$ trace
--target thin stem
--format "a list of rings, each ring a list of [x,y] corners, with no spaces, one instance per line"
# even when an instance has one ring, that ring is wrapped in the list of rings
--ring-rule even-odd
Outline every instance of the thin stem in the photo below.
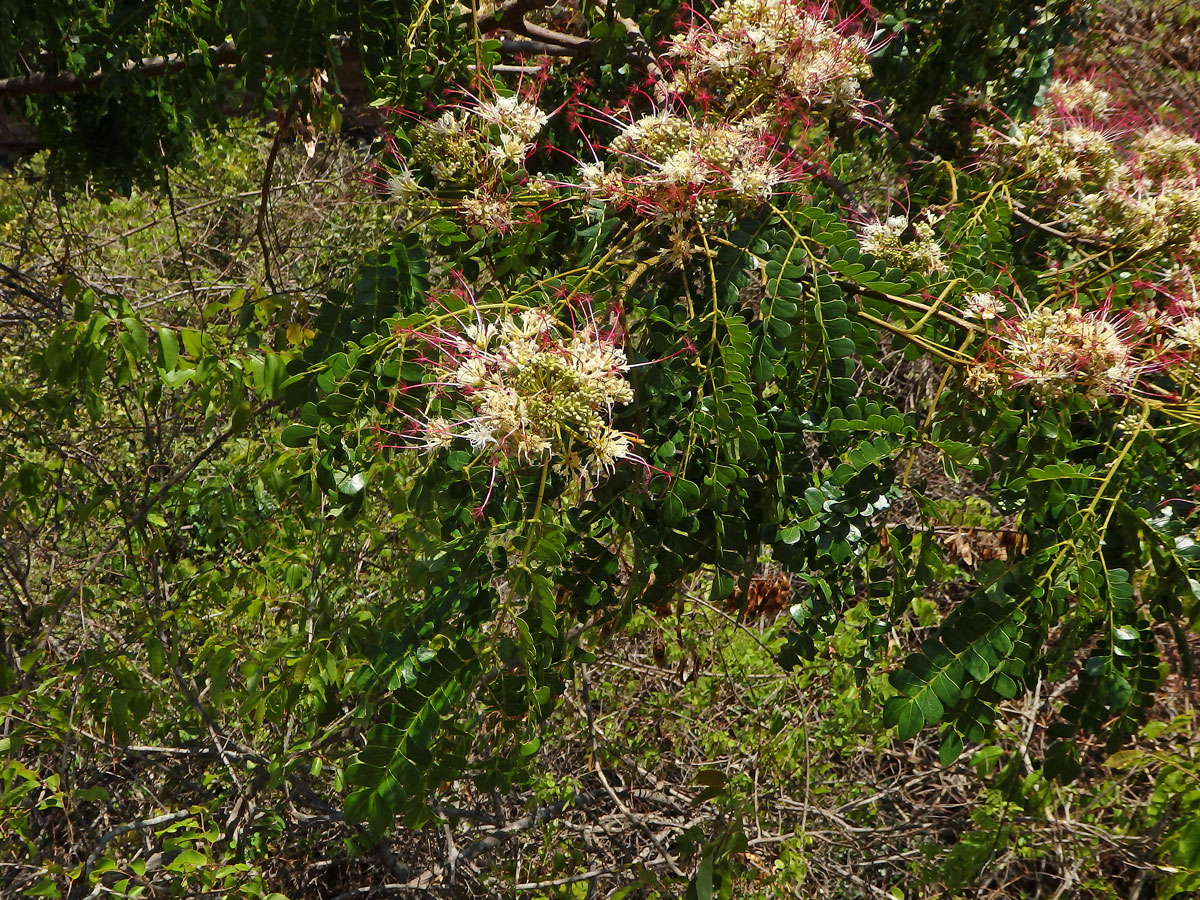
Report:
[[[546,452],[545,461],[541,471],[536,501],[531,515],[529,519],[530,523],[526,542],[521,557],[526,560],[531,549],[534,536],[534,531],[543,503],[546,484],[551,461],[551,454]]]
[[[929,432],[933,418],[937,410],[939,401],[948,381],[952,368],[946,368],[939,384],[931,400],[930,405],[918,434],[918,444],[924,442]],[[918,447],[914,446],[908,457],[902,478],[902,486],[908,486],[910,473],[914,463]],[[962,353],[970,343],[972,336],[968,335],[957,352]]]
[[[916,344],[926,351],[948,363],[957,367],[969,364],[971,360],[960,357],[956,358],[935,345],[883,319],[879,318],[861,310],[854,310],[855,314],[865,320],[896,335],[903,337]]]

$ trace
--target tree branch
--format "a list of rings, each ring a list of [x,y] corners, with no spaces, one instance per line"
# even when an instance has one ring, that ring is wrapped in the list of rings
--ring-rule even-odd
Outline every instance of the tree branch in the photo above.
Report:
[[[513,25],[522,22],[525,13],[552,5],[553,0],[510,0],[491,13],[480,17],[477,22],[480,33],[486,33],[500,29],[511,29]]]
[[[0,79],[0,99],[45,94],[69,93],[98,86],[108,73],[100,71],[85,77],[71,72],[36,72],[26,75]],[[175,53],[125,61],[119,71],[148,78],[157,77],[186,68],[189,64],[202,58],[199,51],[186,54]],[[232,66],[242,61],[242,54],[231,40],[221,44],[208,46],[208,61],[215,66]],[[351,38],[346,35],[334,35],[330,37],[330,45],[342,51],[351,45]]]
[[[169,492],[187,477],[231,438],[243,428],[240,422],[217,434],[209,444],[194,457],[178,472],[141,505],[120,531],[109,541],[76,582],[73,588],[61,599],[56,601],[54,609],[43,627],[40,640],[46,640],[61,617],[63,611],[75,598],[85,586],[88,580],[108,558],[122,541],[136,528],[143,524],[147,516]],[[261,403],[251,414],[252,418],[281,404],[281,399]]]
[[[0,98],[14,98],[43,94],[68,93],[95,87],[101,83],[106,73],[97,72],[89,76],[82,76],[69,72],[52,73],[36,72],[28,75],[0,79]],[[156,77],[185,68],[190,61],[199,59],[201,55],[197,52],[186,55],[173,54],[126,61],[121,67],[121,71],[146,77]],[[234,43],[230,41],[219,45],[210,46],[208,50],[210,61],[217,66],[234,65],[241,61],[241,55]]]
[[[193,815],[191,810],[180,810],[158,816],[120,825],[100,837],[88,858],[81,873],[80,877],[85,879],[95,866],[105,846],[113,840],[130,832],[175,822]]]
[[[681,878],[686,877],[670,853],[645,822],[635,816],[620,799],[608,780],[600,756],[595,725],[593,718],[590,696],[585,666],[581,665],[579,670],[582,700],[587,721],[593,757],[597,775],[608,794],[622,815],[635,827],[642,831],[662,857],[673,874]]]
[[[532,55],[571,57],[586,57],[590,52],[591,47],[557,45],[535,40],[524,40],[502,39],[499,48],[502,53],[513,56]]]

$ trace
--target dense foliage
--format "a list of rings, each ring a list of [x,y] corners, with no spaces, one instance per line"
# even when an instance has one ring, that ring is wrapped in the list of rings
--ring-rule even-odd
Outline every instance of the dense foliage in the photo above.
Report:
[[[0,622],[0,837],[13,896],[365,896],[410,892],[603,896],[894,896],[1064,893],[1175,896],[1200,886],[1200,797],[1178,693],[1191,678],[1200,596],[1196,511],[1200,336],[1200,142],[1183,110],[1139,106],[1119,84],[1051,65],[1086,17],[1064,3],[883,4],[843,11],[789,0],[736,0],[706,5],[512,2],[496,8],[376,4],[109,6],[18,16],[0,49],[75,80],[42,95],[14,68],[0,95],[19,96],[51,151],[23,164],[0,197],[5,375],[0,400],[4,612]],[[481,859],[518,835],[605,803],[625,836],[546,839],[532,862],[484,868]],[[335,140],[347,58],[390,117],[366,151]],[[932,838],[891,822],[887,798],[919,783],[922,796],[970,795]],[[851,836],[877,827],[889,855],[864,867],[845,843],[822,851],[814,818]],[[901,767],[874,797],[843,776],[864,749]],[[1072,802],[1089,810],[1057,856],[1028,837],[1029,823],[1069,823]],[[926,750],[973,788],[928,788]],[[1114,873],[1080,866],[1105,840],[1120,849]],[[265,138],[226,116],[274,109]],[[628,693],[662,712],[657,724],[626,706]]]

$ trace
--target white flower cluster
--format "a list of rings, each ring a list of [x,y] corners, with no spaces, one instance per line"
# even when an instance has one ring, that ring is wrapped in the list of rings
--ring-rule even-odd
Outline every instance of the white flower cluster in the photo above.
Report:
[[[464,222],[470,226],[478,226],[488,231],[503,233],[510,229],[516,218],[513,204],[507,197],[499,195],[486,188],[479,188],[464,197],[459,206]]]
[[[1004,299],[989,291],[967,293],[964,297],[964,317],[969,318],[978,318],[985,322],[993,321],[1003,316],[1007,305]]]
[[[1200,350],[1200,316],[1192,315],[1186,315],[1173,325],[1172,346],[1192,352]]]
[[[1044,401],[1056,399],[1078,388],[1094,401],[1110,394],[1124,395],[1132,392],[1146,365],[1136,358],[1128,328],[1128,317],[1115,316],[1103,309],[1085,311],[1076,306],[1059,309],[1042,308],[1004,323],[1003,332],[991,343],[992,361],[976,364],[980,371],[971,373],[969,379],[977,389],[984,384],[1028,384],[1035,396]]]
[[[725,107],[727,112],[748,103],[753,109],[777,114],[855,113],[861,101],[860,80],[870,76],[868,44],[860,38],[841,34],[832,24],[816,16],[797,0],[727,0],[712,13],[711,22],[675,37],[672,54],[681,61],[674,80],[677,89]]]
[[[662,112],[641,117],[626,124],[610,148],[615,156],[610,169],[598,162],[581,167],[579,186],[586,195],[627,204],[654,219],[673,224],[712,219],[723,201],[739,209],[753,208],[768,200],[789,174],[773,161],[759,121],[694,121]]]
[[[449,336],[439,336],[434,343],[442,352],[435,383],[468,413],[460,418],[434,417],[425,422],[418,438],[422,447],[435,451],[462,439],[478,451],[488,451],[529,464],[543,463],[550,455],[563,470],[583,470],[594,476],[612,469],[616,462],[631,455],[630,436],[611,427],[613,407],[632,401],[633,392],[623,373],[629,368],[623,351],[593,323],[575,330],[562,327],[548,311],[536,307],[494,324],[480,320]]]
[[[1146,190],[1145,182],[1131,191],[1116,189],[1086,194],[1079,199],[1077,207],[1078,227],[1081,233],[1099,240],[1128,242],[1138,246],[1157,248],[1180,247],[1194,257],[1200,254],[1200,185],[1176,182],[1155,190]]]
[[[419,125],[414,130],[413,159],[428,168],[437,180],[462,185],[478,186],[497,181],[521,168],[533,147],[533,141],[550,117],[533,103],[516,96],[497,96],[445,111],[436,119]]]
[[[1042,107],[1032,120],[1014,126],[1010,134],[989,133],[982,136],[984,158],[1013,175],[1035,179],[1042,199],[1053,206],[1059,218],[1057,226],[1075,230],[1082,236],[1098,242],[1184,250],[1185,254],[1200,259],[1200,141],[1194,136],[1159,125],[1148,126],[1123,120],[1112,104],[1110,96],[1089,81],[1055,82],[1048,94],[1053,102]]]
[[[1102,119],[1113,111],[1111,94],[1089,80],[1083,79],[1068,81],[1059,79],[1052,82],[1047,90],[1047,99],[1056,106],[1062,114],[1089,116],[1095,119]]]
[[[1107,187],[1120,175],[1120,162],[1115,149],[1107,136],[1096,128],[1078,124],[1064,129],[1046,129],[1044,122],[1036,119],[1016,126],[1010,142],[1016,161],[1024,166],[1030,174],[1042,179],[1061,193],[1068,193],[1084,186]]]
[[[905,271],[929,274],[943,267],[943,252],[935,237],[933,226],[929,221],[919,221],[911,224],[911,238],[906,240],[903,235],[910,230],[910,221],[902,216],[893,216],[881,222],[866,223],[860,230],[860,246],[863,251],[871,254],[888,265]]]
[[[1141,170],[1149,177],[1157,181],[1169,180],[1173,176],[1195,176],[1200,170],[1200,142],[1194,137],[1176,132],[1161,126],[1155,126],[1134,141],[1132,148],[1138,156]]]
[[[508,136],[520,141],[527,145],[538,135],[549,119],[549,115],[545,113],[535,104],[516,96],[498,96],[490,100],[480,100],[472,111],[483,123],[496,126],[501,130],[502,136]]]

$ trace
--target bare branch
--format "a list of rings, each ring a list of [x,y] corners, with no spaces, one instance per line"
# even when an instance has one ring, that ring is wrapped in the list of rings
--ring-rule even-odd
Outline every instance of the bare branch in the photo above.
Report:
[[[554,0],[511,0],[503,4],[493,12],[480,17],[477,22],[480,33],[486,33],[499,29],[507,29],[523,21],[525,13],[550,6]]]
[[[500,43],[500,51],[505,54],[514,56],[525,55],[535,55],[573,57],[583,57],[590,53],[590,47],[584,47],[579,45],[569,46],[558,45],[534,40],[525,40],[503,39]]]
[[[86,878],[88,873],[94,868],[105,846],[113,840],[125,834],[142,829],[154,827],[178,821],[193,815],[191,810],[179,810],[157,816],[120,825],[100,837],[88,858],[85,864],[81,877]]]
[[[98,86],[108,73],[101,71],[88,76],[82,76],[69,72],[35,72],[30,74],[0,79],[0,98],[17,98],[25,96],[74,92]],[[122,72],[148,78],[157,77],[183,69],[203,58],[198,51],[184,55],[177,53],[126,61],[120,68]],[[229,66],[239,64],[242,54],[231,40],[208,48],[207,61],[214,66]],[[342,50],[350,46],[350,37],[343,35],[330,36],[330,45]]]
[[[27,75],[0,79],[0,98],[10,97],[14,98],[43,94],[68,93],[95,87],[101,83],[106,73],[97,72],[89,76],[82,76],[69,72],[52,73],[46,72],[35,72]],[[146,77],[156,77],[185,68],[193,60],[199,61],[200,53],[172,54],[127,61],[121,66],[121,71]],[[242,56],[233,43],[229,41],[219,45],[208,47],[210,63],[219,66],[238,64]]]

